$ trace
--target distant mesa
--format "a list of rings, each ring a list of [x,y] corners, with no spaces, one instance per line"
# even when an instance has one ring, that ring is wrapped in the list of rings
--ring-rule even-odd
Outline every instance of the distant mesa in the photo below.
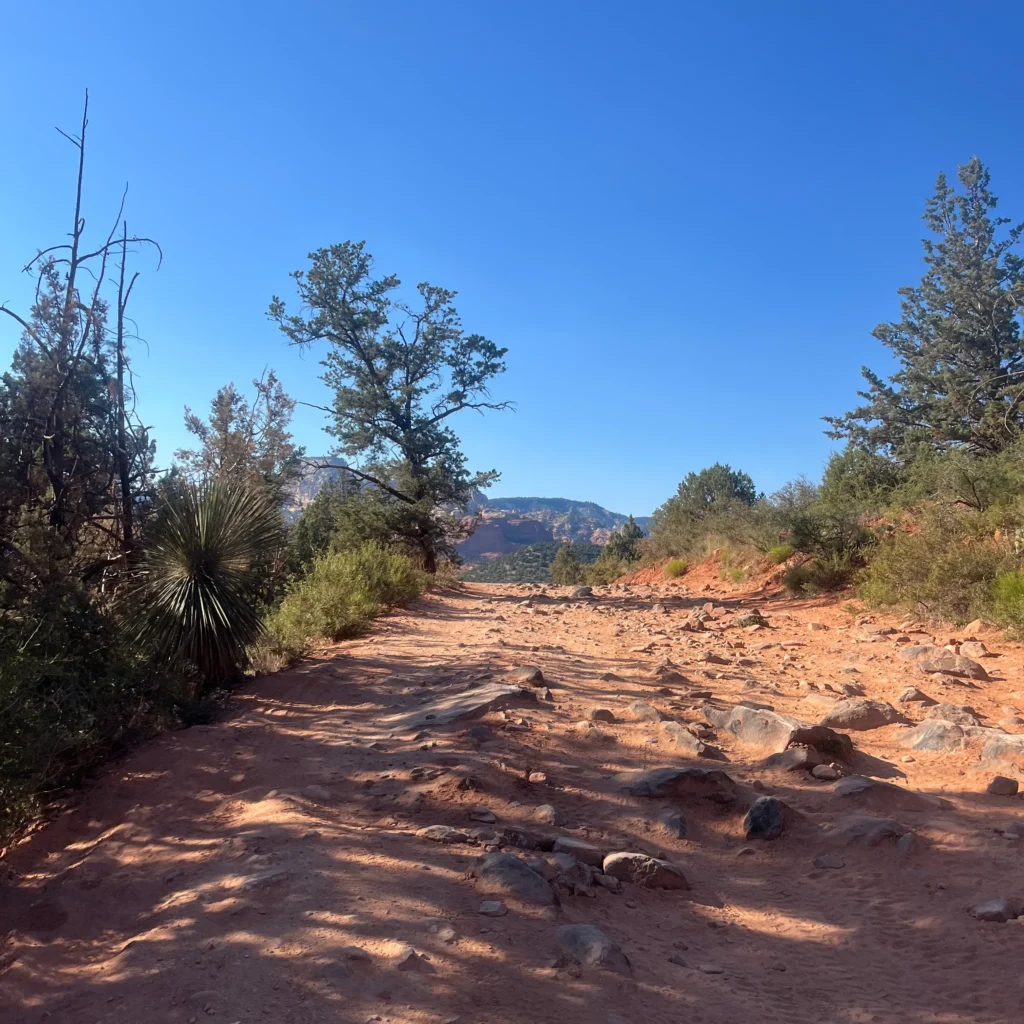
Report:
[[[561,498],[525,497],[490,498],[476,491],[464,513],[478,521],[474,533],[458,545],[459,554],[467,565],[476,565],[533,545],[561,542],[602,545],[628,520],[626,515],[612,512],[595,503]],[[310,457],[305,460],[302,474],[290,490],[285,506],[285,516],[292,521],[310,504],[321,489],[329,484],[357,486],[351,476],[346,473],[347,463],[338,457]],[[646,530],[650,517],[636,517],[636,523]]]

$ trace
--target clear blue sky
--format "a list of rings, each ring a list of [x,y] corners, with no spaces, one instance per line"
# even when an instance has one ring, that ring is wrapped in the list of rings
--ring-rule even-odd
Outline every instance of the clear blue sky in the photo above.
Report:
[[[495,394],[518,402],[518,412],[458,421],[473,468],[499,467],[504,476],[492,493],[588,498],[620,512],[650,513],[688,471],[719,460],[744,468],[768,492],[798,474],[817,475],[831,450],[818,417],[852,407],[861,364],[888,365],[870,329],[897,312],[896,288],[920,277],[921,210],[936,176],[977,153],[990,165],[1003,209],[1024,219],[1020,47],[1024,7],[1014,2],[719,3],[477,2],[74,4],[7,4],[0,79],[0,299],[24,305],[29,292],[17,269],[41,246],[57,243],[70,224],[74,153],[52,128],[75,129],[85,86],[92,100],[86,209],[94,229],[106,231],[124,181],[129,181],[129,226],[159,239],[167,256],[158,274],[146,258],[133,309],[150,349],[135,354],[144,418],[154,426],[162,462],[183,442],[182,407],[205,408],[218,386],[274,366],[297,399],[325,402],[315,357],[300,358],[264,316],[271,294],[291,295],[287,276],[318,245],[365,238],[382,271],[456,288],[465,325],[509,347],[508,369]],[[326,450],[321,414],[305,409],[296,418],[296,434],[312,453]],[[5,364],[15,340],[11,323],[1,323],[0,358]]]

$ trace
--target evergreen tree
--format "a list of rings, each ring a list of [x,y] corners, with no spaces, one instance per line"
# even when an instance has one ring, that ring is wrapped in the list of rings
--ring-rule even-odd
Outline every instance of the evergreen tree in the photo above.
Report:
[[[563,543],[558,550],[550,568],[552,582],[558,585],[577,585],[583,583],[585,576],[585,570],[576,553],[574,545],[570,543]]]
[[[211,404],[210,416],[206,422],[186,407],[185,426],[201,443],[197,450],[182,449],[174,453],[192,476],[199,481],[254,485],[265,488],[274,500],[280,502],[285,486],[298,475],[304,450],[293,443],[289,427],[295,403],[284,391],[272,369],[252,382],[256,395],[251,402],[231,383],[219,389]]]
[[[901,288],[901,320],[877,326],[873,333],[894,355],[900,367],[887,379],[865,367],[862,371],[869,387],[860,394],[866,403],[841,417],[827,417],[830,437],[847,439],[871,451],[904,457],[920,446],[938,450],[960,448],[979,453],[998,452],[1012,443],[1024,427],[1024,351],[1021,336],[1021,309],[1024,302],[1024,262],[1016,251],[1024,226],[993,214],[998,201],[990,189],[990,173],[976,156],[958,170],[959,191],[941,173],[923,218],[932,237],[923,240],[926,271],[919,285]]]
[[[328,345],[322,378],[334,394],[329,432],[337,439],[340,453],[363,461],[348,471],[374,487],[381,499],[402,503],[407,535],[417,547],[427,571],[435,571],[439,555],[452,553],[459,514],[476,489],[488,486],[498,477],[495,471],[471,474],[449,418],[465,410],[485,411],[508,408],[509,403],[491,401],[488,385],[503,371],[505,350],[480,335],[465,333],[453,302],[456,292],[422,283],[418,286],[419,302],[415,307],[394,297],[401,281],[393,275],[375,279],[372,258],[361,243],[346,242],[312,252],[310,270],[292,273],[305,315],[288,315],[284,301],[275,296],[268,313],[292,343],[303,347],[322,342]],[[453,511],[445,517],[438,512],[444,507]]]
[[[605,549],[609,556],[629,562],[637,561],[640,557],[641,543],[646,535],[643,529],[638,526],[630,514],[621,529],[612,534]]]

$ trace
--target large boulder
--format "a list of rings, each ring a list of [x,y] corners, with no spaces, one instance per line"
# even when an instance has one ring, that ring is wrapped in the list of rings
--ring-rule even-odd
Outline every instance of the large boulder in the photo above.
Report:
[[[899,738],[901,746],[910,750],[951,752],[963,749],[967,743],[967,736],[960,726],[952,722],[935,719],[927,719]]]
[[[548,905],[555,903],[555,897],[550,885],[542,876],[513,854],[501,852],[492,852],[480,857],[471,869],[472,876],[476,878],[478,891],[514,896],[526,902]]]
[[[713,725],[731,734],[742,744],[772,752],[780,752],[786,749],[794,739],[795,735],[805,724],[793,717],[780,714],[766,707],[753,707],[741,704],[730,708],[721,708],[706,703],[701,709],[703,715]]]
[[[984,730],[986,738],[982,752],[982,761],[994,761],[1024,767],[1024,735],[1018,734],[1014,735],[1001,733],[994,730]]]
[[[864,731],[882,727],[902,720],[898,711],[886,702],[863,698],[852,698],[838,701],[819,722],[824,727]]]
[[[925,719],[937,719],[963,726],[971,727],[980,725],[980,720],[976,712],[970,706],[947,703],[938,703],[928,709]]]
[[[649,798],[664,798],[697,797],[716,803],[727,804],[735,802],[739,794],[738,786],[732,778],[721,769],[683,768],[665,768],[619,773],[613,777],[613,784],[620,790],[634,797]]]
[[[668,861],[650,857],[641,853],[625,852],[615,852],[607,855],[603,860],[602,871],[607,876],[651,888],[674,889],[689,890],[690,886],[681,869]]]
[[[607,970],[629,977],[633,972],[630,962],[620,947],[595,925],[585,924],[572,924],[556,929],[555,938],[563,960],[587,968]]]

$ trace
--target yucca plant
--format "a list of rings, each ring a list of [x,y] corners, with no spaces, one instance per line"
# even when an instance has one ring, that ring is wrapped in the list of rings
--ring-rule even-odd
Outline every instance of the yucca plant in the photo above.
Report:
[[[135,605],[129,619],[136,640],[171,663],[194,669],[207,685],[223,681],[236,674],[246,660],[246,652],[265,632],[257,602],[268,558],[281,539],[281,515],[266,493],[219,482],[178,485],[170,492],[142,558],[139,588],[131,594]]]

